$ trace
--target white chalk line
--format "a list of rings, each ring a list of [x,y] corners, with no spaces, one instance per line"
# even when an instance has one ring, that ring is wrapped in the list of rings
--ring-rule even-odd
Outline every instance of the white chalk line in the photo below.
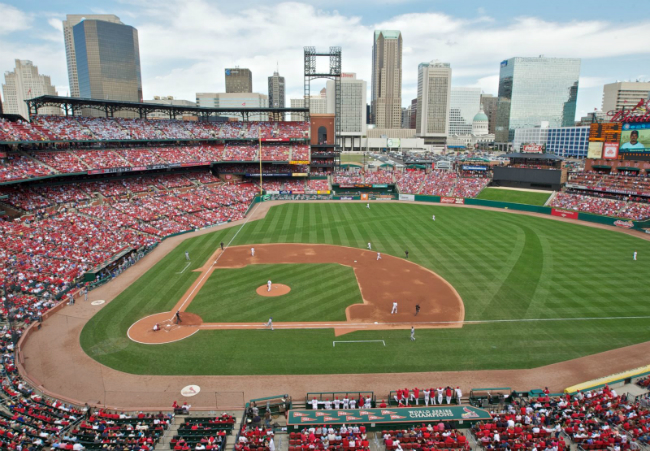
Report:
[[[408,326],[437,325],[447,325],[480,324],[518,322],[572,321],[618,320],[641,319],[650,319],[650,316],[624,316],[622,317],[592,317],[570,318],[537,318],[478,320],[462,321],[418,322],[400,322],[378,323],[350,323],[346,322],[334,323],[319,322],[303,323],[296,322],[274,323],[274,328],[292,328],[315,329],[329,328],[333,327],[338,328],[363,328],[367,326],[394,326]],[[250,328],[257,323],[234,323],[214,324],[206,323],[200,326],[203,329],[221,329]]]
[[[336,343],[364,343],[379,342],[383,343],[384,348],[386,346],[384,340],[383,340],[353,340],[349,341],[333,341],[333,347],[335,347]]]
[[[187,268],[191,265],[191,262],[187,262],[186,266],[185,266],[181,272],[177,272],[176,274],[180,274],[184,273]]]
[[[194,286],[194,287],[184,300],[178,310],[182,310],[189,299],[191,299],[192,295],[201,284],[205,277],[210,274],[210,270],[214,267],[220,258],[225,252],[225,251],[230,245],[242,229],[253,215],[254,211],[259,205],[257,202],[246,219],[246,221],[244,222],[233,236],[224,249],[222,253],[219,254],[215,260],[205,272],[199,280]]]

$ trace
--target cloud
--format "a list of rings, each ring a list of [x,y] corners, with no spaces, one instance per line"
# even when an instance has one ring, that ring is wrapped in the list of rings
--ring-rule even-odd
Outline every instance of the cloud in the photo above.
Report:
[[[58,31],[63,32],[63,28],[62,21],[59,19],[55,18],[52,18],[48,19],[48,24],[52,27]]]
[[[254,0],[239,4],[199,0],[118,0],[114,9],[106,12],[118,15],[122,21],[138,28],[145,100],[157,95],[172,95],[177,98],[193,100],[196,92],[224,92],[224,68],[236,66],[251,68],[253,75],[253,87],[256,92],[267,93],[267,77],[273,74],[277,65],[287,84],[287,99],[303,96],[303,47],[309,45],[322,49],[341,45],[343,52],[343,70],[367,81],[370,90],[373,33],[375,29],[399,29],[403,36],[403,104],[407,105],[417,92],[417,65],[435,59],[451,63],[454,86],[477,86],[487,93],[497,94],[499,61],[516,56],[576,57],[593,63],[583,66],[579,97],[585,93],[585,101],[596,102],[599,86],[616,78],[630,78],[630,66],[638,73],[649,52],[645,41],[627,36],[645,36],[650,20],[641,18],[622,29],[619,23],[604,21],[551,21],[533,17],[517,17],[495,21],[482,9],[477,10],[474,17],[459,17],[435,11],[399,14],[376,23],[368,23],[360,16],[346,14],[346,5],[342,0],[331,3],[316,0],[273,3]],[[4,71],[13,66],[13,58],[30,59],[60,87],[68,83],[60,23],[48,16],[42,18],[44,28],[53,32],[35,35],[31,41],[21,41],[6,33],[27,29],[35,19],[20,10],[0,3],[0,16],[11,18],[0,32],[0,66]],[[623,56],[633,61],[618,67],[610,61]],[[311,91],[316,92],[325,81],[313,81]],[[600,104],[588,105],[581,102],[588,109]],[[402,0],[386,0],[396,3]]]
[[[0,34],[8,34],[19,31],[25,30],[30,28],[32,20],[30,16],[22,11],[12,6],[0,2],[0,17],[2,17],[2,26],[0,26]]]

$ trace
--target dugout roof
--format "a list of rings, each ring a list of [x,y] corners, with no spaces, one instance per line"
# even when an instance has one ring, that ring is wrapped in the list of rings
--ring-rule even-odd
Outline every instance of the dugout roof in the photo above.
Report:
[[[510,153],[502,156],[514,160],[520,159],[525,160],[546,160],[561,161],[565,159],[554,154],[546,153],[539,154],[535,153]]]

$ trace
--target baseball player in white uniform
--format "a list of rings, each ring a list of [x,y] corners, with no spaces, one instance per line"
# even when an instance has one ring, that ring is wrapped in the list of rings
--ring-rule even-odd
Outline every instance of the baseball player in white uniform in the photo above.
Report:
[[[392,306],[391,314],[395,314],[397,313],[398,303],[395,301]]]
[[[345,409],[349,409],[350,404],[350,400],[346,395],[343,399],[343,408]]]
[[[423,391],[424,395],[425,406],[429,406],[430,392],[428,389],[424,389]]]
[[[432,220],[435,221],[436,220],[436,216],[434,215],[432,215]]]
[[[314,410],[318,410],[318,402],[317,398],[314,397],[311,402],[313,411]]]
[[[189,252],[186,251],[185,253],[186,261],[190,261]]]
[[[350,398],[350,409],[355,409],[356,407],[356,401],[353,397],[351,400]]]
[[[341,402],[338,397],[336,397],[333,402],[335,410],[336,409],[340,409],[341,403]]]
[[[462,392],[460,388],[461,387],[456,387],[455,392],[456,398],[459,405],[461,404],[462,396]]]
[[[637,259],[637,251],[634,251],[633,256],[633,260],[636,261]]]
[[[372,243],[368,242],[368,249],[371,250],[371,244]]]
[[[268,328],[269,326],[272,331],[274,330],[272,321],[272,317],[271,316],[266,324],[265,322],[265,324]]]
[[[367,208],[370,209],[370,206],[368,202],[367,204]]]
[[[412,325],[410,337],[411,341],[415,341],[415,331],[413,326]],[[413,395],[410,396],[413,397]]]
[[[271,280],[268,280],[267,283],[267,291],[270,292],[272,287],[272,283]]]
[[[442,387],[439,387],[437,390],[438,404],[442,405],[443,399],[443,391],[444,391]]]
[[[251,248],[251,256],[254,257],[255,253],[255,249],[253,248]]]
[[[377,256],[377,260],[381,260],[381,255],[378,251]]]

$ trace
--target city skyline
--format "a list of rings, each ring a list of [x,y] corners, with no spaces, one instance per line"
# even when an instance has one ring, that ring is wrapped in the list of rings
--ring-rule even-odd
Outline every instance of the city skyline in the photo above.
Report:
[[[31,59],[43,74],[48,74],[60,95],[70,94],[62,26],[66,14],[113,14],[139,30],[144,100],[157,95],[192,100],[197,92],[225,92],[223,69],[235,66],[251,68],[254,86],[265,86],[267,77],[278,67],[286,80],[288,98],[302,96],[302,47],[308,45],[324,48],[339,44],[343,50],[343,72],[357,72],[358,78],[370,82],[372,67],[372,34],[375,29],[401,29],[404,42],[402,97],[402,106],[407,106],[417,94],[417,64],[434,59],[450,62],[453,72],[452,87],[480,87],[485,93],[497,95],[500,61],[514,57],[569,57],[582,59],[576,119],[601,106],[603,85],[620,80],[647,80],[650,76],[648,49],[641,40],[631,40],[625,36],[642,35],[650,20],[629,23],[621,8],[612,10],[609,3],[594,1],[587,10],[552,0],[554,7],[534,8],[514,2],[467,2],[466,7],[435,2],[405,1],[382,1],[376,9],[363,0],[351,6],[337,0],[332,3],[317,2],[273,3],[252,2],[245,8],[205,1],[108,1],[95,6],[77,0],[69,2],[0,2],[0,12],[8,23],[0,33],[0,67],[3,72],[12,70],[14,59]],[[320,89],[320,84],[313,84],[312,91]],[[643,4],[632,0],[630,7]],[[216,22],[225,24],[214,28]]]

